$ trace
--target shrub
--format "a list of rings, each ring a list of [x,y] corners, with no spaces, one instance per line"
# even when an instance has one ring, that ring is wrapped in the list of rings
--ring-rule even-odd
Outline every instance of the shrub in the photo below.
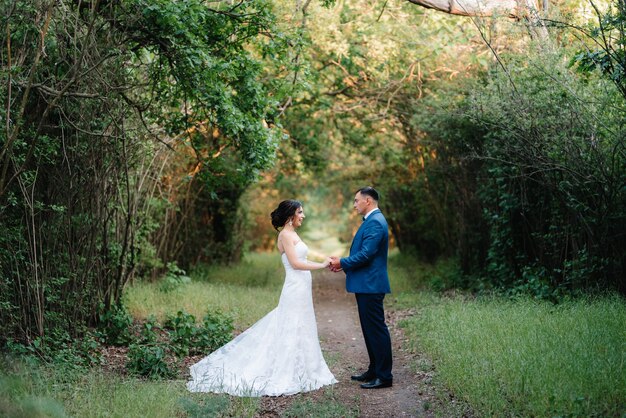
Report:
[[[179,311],[175,316],[169,316],[165,323],[165,328],[168,329],[172,349],[178,356],[207,353],[212,351],[229,341],[232,337],[233,326],[231,317],[222,313],[221,311],[209,311],[204,317],[203,322],[200,326],[196,324],[196,318],[192,315],[183,311]]]
[[[198,346],[195,350],[203,349],[208,352],[214,351],[216,349],[225,344],[232,339],[233,324],[233,320],[231,316],[225,314],[218,310],[207,312],[203,319],[203,326],[200,330],[197,341]]]
[[[430,86],[433,91],[451,93],[427,95],[413,110],[409,128],[420,133],[404,150],[396,174],[388,167],[388,179],[385,184],[390,225],[402,251],[412,250],[428,260],[450,255],[458,256],[465,279],[457,282],[462,286],[472,288],[499,289],[506,293],[527,293],[539,298],[556,300],[567,294],[575,294],[602,289],[614,289],[625,293],[626,241],[620,239],[626,227],[626,168],[623,115],[626,103],[611,83],[591,74],[583,79],[566,66],[562,51],[542,52],[509,53],[503,58],[507,69],[493,68],[480,76],[469,77],[451,90],[450,84]]]
[[[183,311],[179,311],[175,316],[169,316],[165,323],[165,328],[168,330],[171,341],[171,349],[179,356],[189,355],[190,349],[195,340],[197,332],[196,321],[194,316]]]
[[[99,316],[100,323],[99,328],[99,332],[105,343],[120,346],[128,345],[133,339],[131,331],[131,327],[133,322],[131,315],[127,311],[123,304],[118,304],[112,306],[109,310],[105,310],[103,305],[100,306],[101,312]]]
[[[50,364],[58,371],[64,373],[68,379],[83,372],[90,367],[100,362],[100,356],[98,351],[99,345],[96,336],[89,332],[85,332],[82,338],[78,339],[71,338],[69,334],[62,330],[53,330],[44,337],[38,337],[29,344],[20,343],[9,339],[6,344],[7,351],[11,354],[19,356],[24,359],[35,364]]]
[[[131,373],[150,378],[170,378],[176,375],[169,365],[167,360],[168,356],[168,352],[164,345],[158,344],[132,344],[129,348],[127,368]]]
[[[166,265],[168,270],[166,274],[163,278],[160,285],[159,290],[166,293],[173,291],[177,289],[181,286],[190,282],[191,280],[184,270],[179,268],[175,262],[171,262]]]

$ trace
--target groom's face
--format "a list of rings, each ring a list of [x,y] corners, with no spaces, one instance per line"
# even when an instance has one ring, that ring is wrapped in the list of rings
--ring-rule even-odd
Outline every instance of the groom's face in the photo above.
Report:
[[[357,192],[356,196],[355,194],[354,202],[353,206],[357,212],[361,215],[364,215],[366,212],[368,203],[366,195],[363,195],[359,192]]]

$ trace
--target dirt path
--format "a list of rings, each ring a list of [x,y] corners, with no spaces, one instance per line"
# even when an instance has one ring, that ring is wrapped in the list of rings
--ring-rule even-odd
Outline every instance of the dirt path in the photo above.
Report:
[[[368,363],[367,353],[360,328],[354,295],[345,292],[345,277],[342,273],[317,272],[314,276],[314,299],[319,335],[326,360],[339,383],[333,386],[333,399],[342,404],[361,417],[424,417],[435,416],[430,408],[434,396],[429,383],[431,377],[430,372],[419,372],[414,366],[416,358],[405,349],[405,339],[402,331],[397,325],[397,321],[403,312],[394,312],[386,307],[386,315],[392,338],[394,363],[394,386],[390,388],[371,390],[361,389],[358,383],[350,380],[351,375],[361,371]],[[293,397],[263,398],[261,408],[261,417],[278,416],[297,398]],[[296,396],[320,401],[324,395],[323,389],[314,392]],[[316,416],[315,411],[310,411],[311,416]]]

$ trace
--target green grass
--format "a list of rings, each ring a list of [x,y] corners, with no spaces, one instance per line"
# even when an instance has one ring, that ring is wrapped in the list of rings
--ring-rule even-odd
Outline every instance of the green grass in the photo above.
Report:
[[[568,301],[558,305],[530,300],[511,301],[495,298],[472,300],[438,298],[431,295],[417,296],[406,295],[399,300],[400,306],[417,306],[419,314],[404,323],[414,345],[433,358],[438,379],[458,397],[468,402],[480,416],[622,416],[626,411],[626,302],[618,297],[608,297],[586,300]]]
[[[252,417],[259,410],[259,398],[232,398],[226,395],[208,394],[193,394],[188,392],[183,381],[154,381],[106,374],[95,370],[85,370],[81,375],[63,373],[50,366],[27,366],[11,364],[4,360],[0,368],[0,416],[19,418],[45,417],[58,418],[72,417],[99,418],[105,417],[118,418],[146,417],[157,418],[188,417]]]
[[[305,394],[296,395],[296,398],[280,416],[289,417],[302,418],[306,417],[325,418],[333,418],[358,417],[359,413],[358,408],[351,408],[339,402],[333,388],[328,388],[324,390],[324,396],[320,399],[311,399],[309,395]]]
[[[0,416],[23,417],[122,417],[231,416],[254,416],[260,406],[257,398],[232,398],[225,395],[203,394],[191,394],[186,389],[184,381],[154,381],[107,374],[97,370],[84,370],[77,376],[52,366],[33,365],[14,367],[0,363]],[[175,290],[164,292],[160,290],[160,283],[137,282],[127,288],[125,294],[125,302],[131,314],[139,319],[154,315],[161,321],[169,314],[174,314],[181,309],[194,314],[199,321],[208,310],[219,309],[232,315],[238,328],[244,330],[277,306],[285,273],[279,256],[275,253],[248,254],[241,264],[230,266],[207,266],[197,269],[190,274],[192,281],[178,286]]]
[[[389,252],[388,267],[392,296],[398,296],[404,293],[413,293],[428,288],[433,288],[437,289],[444,287],[443,283],[452,282],[454,277],[459,275],[457,270],[456,263],[454,259],[441,260],[434,264],[430,264],[421,262],[412,256],[401,253],[395,248]]]
[[[417,315],[403,322],[412,344],[427,355],[415,368],[428,370],[434,367],[437,383],[471,406],[476,416],[624,416],[626,408],[626,302],[617,297],[569,301],[557,305],[531,300],[512,301],[496,298],[446,298],[421,290],[455,275],[453,265],[446,263],[429,266],[393,251],[389,264],[394,307],[414,307]],[[97,370],[87,370],[77,375],[55,367],[6,365],[0,361],[0,416],[23,417],[47,416],[52,417],[138,417],[253,416],[258,412],[260,404],[257,398],[233,398],[222,395],[188,393],[183,381],[153,381],[106,374]],[[134,317],[143,318],[154,314],[161,319],[182,309],[201,319],[208,309],[218,309],[233,314],[238,329],[245,329],[276,306],[284,278],[284,271],[276,252],[248,255],[243,263],[228,267],[204,267],[191,273],[192,281],[169,292],[161,292],[159,283],[136,283],[126,290],[126,304]],[[285,412],[285,416],[359,416],[359,411],[348,409],[337,400],[331,388],[321,397],[298,396]],[[448,416],[460,416],[467,410],[462,406],[445,410]],[[336,361],[331,353],[329,362]]]
[[[241,329],[247,328],[277,306],[285,274],[281,261],[276,252],[248,254],[241,263],[230,266],[206,266],[198,268],[190,274],[192,281],[170,292],[160,291],[160,282],[137,282],[125,289],[125,303],[130,313],[136,318],[145,318],[154,314],[160,321],[182,309],[200,320],[208,310],[218,309],[233,315],[236,328]],[[389,264],[389,274],[393,296],[416,291],[447,267],[441,264],[435,266],[419,263],[410,257],[403,256],[396,250],[391,252]],[[313,272],[314,277],[319,273]]]
[[[169,418],[177,415],[182,410],[178,400],[187,392],[184,383],[180,381],[148,381],[139,379],[109,375],[93,370],[86,370],[81,373],[55,370],[53,366],[32,365],[28,366],[10,364],[5,360],[0,372],[0,416],[25,417],[64,417],[68,416],[79,417],[137,417],[144,416]]]
[[[149,381],[132,378],[126,378],[95,373],[86,375],[69,390],[59,393],[71,415],[78,417],[100,417],[107,416],[130,417],[148,416],[165,418],[175,416],[181,409],[179,400],[186,392],[183,382],[177,381]]]
[[[276,253],[260,253],[247,255],[241,264],[230,266],[219,266],[199,268],[191,273],[192,283],[184,284],[170,292],[159,291],[160,283],[137,282],[125,290],[125,302],[130,313],[136,318],[145,318],[152,314],[162,321],[168,314],[174,314],[181,309],[193,314],[199,321],[208,310],[218,309],[233,315],[236,327],[240,329],[247,328],[277,306],[285,273],[280,260]]]

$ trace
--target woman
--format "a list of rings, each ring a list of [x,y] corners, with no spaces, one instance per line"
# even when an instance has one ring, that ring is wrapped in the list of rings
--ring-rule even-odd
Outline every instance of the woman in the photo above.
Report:
[[[230,342],[192,366],[190,370],[193,379],[186,385],[191,392],[205,392],[226,393],[237,396],[271,396],[288,395],[317,389],[337,382],[325,363],[319,343],[312,299],[311,271],[329,266],[330,258],[323,263],[309,262],[306,258],[308,249],[296,232],[305,217],[301,202],[286,199],[271,214],[272,225],[279,232],[277,244],[286,273],[285,280],[278,305],[275,309]]]

